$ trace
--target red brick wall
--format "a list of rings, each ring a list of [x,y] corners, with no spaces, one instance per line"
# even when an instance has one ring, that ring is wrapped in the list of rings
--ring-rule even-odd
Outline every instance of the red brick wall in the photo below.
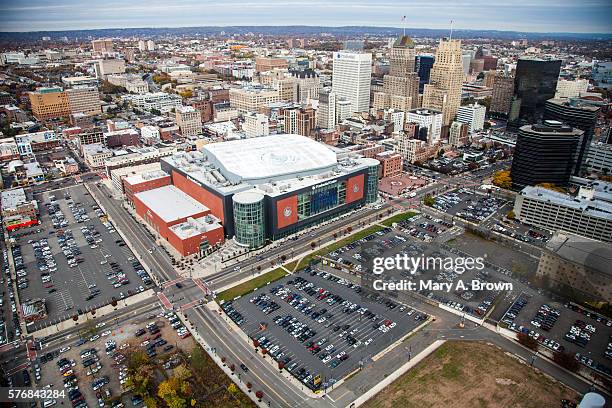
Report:
[[[125,195],[127,201],[132,203],[133,201],[134,194],[145,191],[166,186],[171,184],[171,179],[170,175],[165,177],[159,178],[142,182],[137,184],[131,184],[124,178],[122,181],[123,186]]]
[[[210,192],[204,188],[191,181],[182,175],[173,170],[172,175],[173,184],[178,188],[196,200],[210,209],[212,214],[219,218],[222,223],[224,222],[224,211],[223,200],[219,197]]]
[[[224,243],[224,236],[223,227],[216,228],[217,229],[182,240],[171,231],[169,233],[169,237],[168,242],[184,256],[196,253],[198,253],[200,244],[206,237],[211,246],[217,243]]]

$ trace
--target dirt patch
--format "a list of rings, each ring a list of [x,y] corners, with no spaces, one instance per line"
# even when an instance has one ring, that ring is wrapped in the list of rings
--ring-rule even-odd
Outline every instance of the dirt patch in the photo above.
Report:
[[[514,358],[508,356],[496,347],[481,343],[467,342],[447,342],[432,354],[389,386],[380,392],[376,397],[364,404],[365,408],[409,408],[442,407],[465,408],[507,408],[512,407],[535,408],[560,406],[560,399],[577,400],[579,394],[537,372],[527,365]]]

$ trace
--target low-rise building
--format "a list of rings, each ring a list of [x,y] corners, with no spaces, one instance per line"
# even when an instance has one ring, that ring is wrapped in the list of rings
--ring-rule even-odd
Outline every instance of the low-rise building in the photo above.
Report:
[[[604,174],[612,174],[612,144],[598,143],[592,143],[587,152],[587,156],[583,167],[589,172],[596,172]]]
[[[556,232],[546,246],[541,255],[537,271],[537,276],[541,277],[550,285],[559,289],[566,294],[571,295],[578,291],[579,298],[609,303],[612,302],[612,265],[612,245],[596,240],[564,232]]]
[[[28,199],[24,189],[22,188],[15,188],[17,189],[5,190],[0,193],[0,196],[2,220],[4,227],[8,230],[13,230],[22,227],[38,224],[37,216],[38,212],[38,205],[37,201]]]
[[[10,137],[11,138],[6,138],[0,139],[0,162],[6,162],[14,160],[19,159],[20,155],[18,146],[14,138]]]
[[[150,111],[154,109],[162,113],[167,113],[182,107],[182,98],[177,95],[170,94],[163,92],[158,92],[156,93],[148,93],[136,95],[129,95],[124,98],[130,100],[134,106],[144,110]]]
[[[113,156],[113,151],[100,144],[90,144],[82,146],[83,154],[86,164],[92,169],[99,169],[104,167],[105,161]]]
[[[597,190],[587,187],[580,187],[577,197],[539,187],[527,186],[515,197],[514,212],[517,219],[523,223],[552,231],[561,230],[581,236],[606,242],[612,242],[612,191]]]
[[[378,154],[374,157],[380,162],[379,171],[379,178],[392,177],[401,175],[403,170],[403,159],[402,155],[396,152],[390,151],[385,151]]]

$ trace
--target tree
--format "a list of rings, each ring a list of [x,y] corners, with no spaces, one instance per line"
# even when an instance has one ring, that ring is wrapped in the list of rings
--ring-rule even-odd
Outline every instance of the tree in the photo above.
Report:
[[[544,183],[540,183],[536,185],[536,186],[544,188],[552,191],[561,192],[565,192],[565,190],[561,187],[558,186],[553,183],[549,183],[545,182]]]
[[[501,188],[507,189],[511,188],[512,184],[512,181],[510,175],[510,171],[508,170],[501,170],[496,172],[495,172],[492,178],[492,180],[493,184]]]
[[[578,361],[574,357],[574,356],[569,353],[563,352],[556,352],[553,356],[553,360],[560,366],[565,368],[570,371],[574,372],[578,371],[580,365]]]
[[[423,199],[423,204],[432,208],[435,203],[435,201],[434,197],[429,194],[427,194]]]
[[[261,398],[262,399],[264,394],[263,393],[262,391],[256,391],[255,395],[258,399],[260,403],[261,402]]]
[[[247,382],[246,385],[249,393],[251,390],[253,385],[251,384],[253,383]]]
[[[182,396],[179,392],[182,388],[179,380],[175,377],[171,377],[166,380],[160,383],[157,394],[160,398],[164,400],[168,408],[185,408],[187,405],[187,399]]]
[[[227,388],[228,392],[233,395],[237,394],[239,391],[235,383],[231,382]]]
[[[520,332],[517,334],[517,338],[520,344],[535,351],[537,351],[538,347],[538,343],[537,340],[536,340],[525,333]]]
[[[507,214],[507,218],[511,220],[514,220],[516,217],[515,212],[512,210],[510,210]]]
[[[316,242],[312,241],[310,244],[312,250],[313,249],[316,247]]]

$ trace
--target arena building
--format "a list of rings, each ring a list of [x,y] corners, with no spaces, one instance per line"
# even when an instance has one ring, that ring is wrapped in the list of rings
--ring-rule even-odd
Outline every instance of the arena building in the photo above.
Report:
[[[379,162],[375,159],[344,155],[340,156],[330,147],[303,136],[292,134],[284,134],[206,144],[201,151],[181,152],[161,159],[161,169],[171,176],[174,197],[181,192],[207,209],[195,214],[182,214],[182,219],[195,219],[204,214],[211,215],[221,223],[226,237],[234,237],[237,243],[253,248],[262,247],[267,241],[281,238],[369,203],[376,201],[378,194],[378,172]],[[148,210],[157,202],[164,207],[168,206],[167,190],[159,194],[154,191],[171,188],[166,186],[134,194],[137,212],[159,231],[169,229],[169,222],[161,217],[146,217]],[[183,230],[184,236],[188,236],[195,227],[193,222]],[[207,239],[210,243],[219,241],[216,237]]]

